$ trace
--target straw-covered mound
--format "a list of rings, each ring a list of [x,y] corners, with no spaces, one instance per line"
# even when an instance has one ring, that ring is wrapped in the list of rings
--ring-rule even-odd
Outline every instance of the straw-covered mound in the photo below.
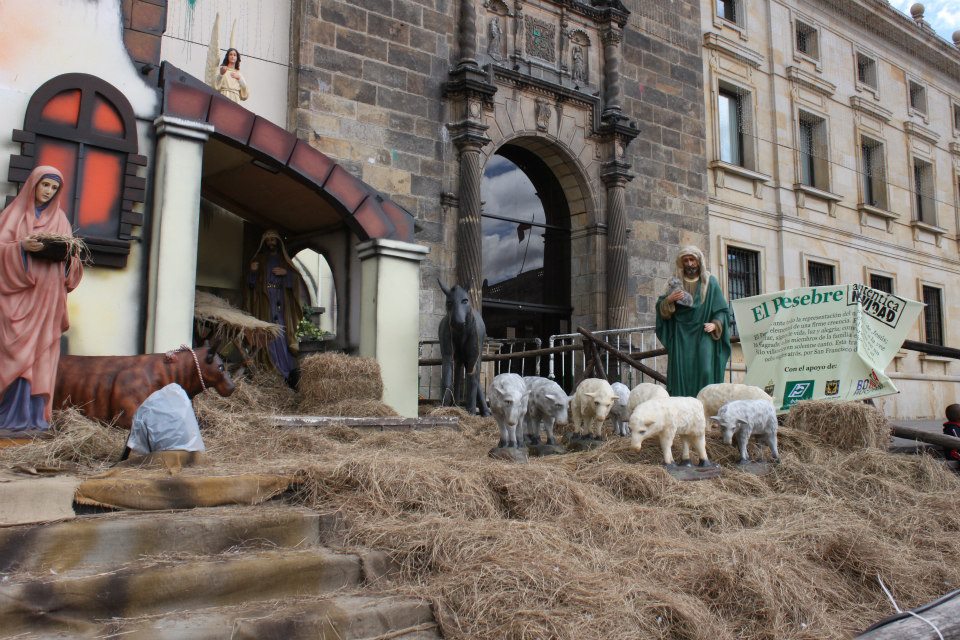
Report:
[[[301,377],[299,385],[299,413],[326,416],[348,416],[371,417],[398,416],[397,412],[382,402],[383,386],[379,364],[375,359],[330,352],[306,356],[301,363]]]
[[[446,408],[435,413],[462,415],[462,430],[368,433],[341,427],[325,430],[268,428],[253,419],[220,420],[205,427],[204,435],[214,468],[299,473],[297,502],[324,511],[339,511],[344,517],[348,543],[388,550],[403,567],[401,579],[378,587],[431,599],[446,638],[479,640],[651,638],[729,640],[846,638],[893,611],[876,580],[879,575],[903,607],[914,607],[960,586],[960,510],[955,509],[960,481],[929,456],[894,456],[874,447],[839,446],[817,422],[819,403],[809,403],[780,431],[781,464],[762,478],[736,470],[737,451],[711,436],[707,452],[725,467],[719,480],[678,483],[661,468],[659,447],[651,442],[635,453],[626,439],[614,438],[595,451],[533,460],[523,466],[488,459],[486,454],[497,438],[495,423]],[[857,431],[884,422],[871,406],[850,404],[836,430]],[[250,396],[265,413],[280,395]],[[875,435],[849,434],[848,442],[871,442]]]
[[[850,450],[861,448],[888,449],[891,433],[891,429],[884,416],[878,411],[870,411],[868,406],[861,403],[826,401],[803,401],[794,406],[788,415],[788,426],[799,425],[802,429],[815,435],[826,444],[843,449]]]

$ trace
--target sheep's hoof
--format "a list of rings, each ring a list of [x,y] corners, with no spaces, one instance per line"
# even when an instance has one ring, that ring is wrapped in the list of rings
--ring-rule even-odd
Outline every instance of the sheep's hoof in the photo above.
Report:
[[[504,439],[500,439],[498,442],[497,448],[504,448],[506,444]]]
[[[547,440],[546,444],[551,446],[556,445],[556,439],[553,437],[548,437]],[[540,442],[536,443],[539,444],[539,443]]]
[[[704,459],[699,461],[698,466],[701,468],[713,468],[718,466],[717,463],[712,462],[708,460]]]
[[[741,458],[738,462],[739,465],[743,465],[752,463],[750,462],[752,461],[748,458]]]
[[[684,459],[686,460],[682,460],[679,466],[686,467],[692,467],[692,463],[690,459]]]

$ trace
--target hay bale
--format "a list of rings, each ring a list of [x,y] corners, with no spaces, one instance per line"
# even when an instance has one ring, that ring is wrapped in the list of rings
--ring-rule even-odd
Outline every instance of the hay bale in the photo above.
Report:
[[[319,353],[304,358],[300,364],[301,374],[299,389],[301,412],[305,408],[336,404],[348,400],[366,400],[381,401],[383,393],[383,386],[379,364],[375,359],[348,355],[339,353]]]
[[[784,426],[813,434],[826,445],[847,451],[872,448],[888,449],[891,433],[890,426],[885,416],[873,406],[858,402],[804,401],[792,406]]]

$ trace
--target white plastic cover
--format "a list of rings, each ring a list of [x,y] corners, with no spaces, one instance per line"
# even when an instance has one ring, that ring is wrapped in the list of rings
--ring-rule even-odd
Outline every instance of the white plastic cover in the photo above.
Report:
[[[140,454],[169,450],[206,451],[191,402],[183,388],[178,383],[172,383],[150,395],[136,411],[127,445],[133,451]]]

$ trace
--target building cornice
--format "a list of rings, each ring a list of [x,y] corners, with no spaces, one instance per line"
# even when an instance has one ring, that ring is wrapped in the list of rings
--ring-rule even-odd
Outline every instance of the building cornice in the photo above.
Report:
[[[719,34],[711,32],[704,33],[703,47],[707,49],[711,49],[722,53],[751,66],[758,69],[763,65],[764,59],[762,55],[749,48]]]
[[[936,132],[928,128],[909,121],[904,122],[904,130],[907,134],[918,138],[934,145],[938,142],[940,135]]]
[[[856,110],[876,118],[886,123],[890,121],[892,117],[892,111],[880,105],[857,96],[851,96],[850,101],[851,107]]]
[[[939,70],[955,79],[960,77],[960,49],[953,46],[930,29],[921,27],[914,21],[891,6],[887,0],[812,0],[826,11],[833,13],[853,24],[861,25],[867,30],[902,49],[910,56],[917,60],[932,64]]]
[[[796,83],[809,89],[829,97],[835,93],[836,89],[836,85],[824,80],[816,75],[806,71],[799,67],[795,66],[788,66],[786,70],[787,77]]]

